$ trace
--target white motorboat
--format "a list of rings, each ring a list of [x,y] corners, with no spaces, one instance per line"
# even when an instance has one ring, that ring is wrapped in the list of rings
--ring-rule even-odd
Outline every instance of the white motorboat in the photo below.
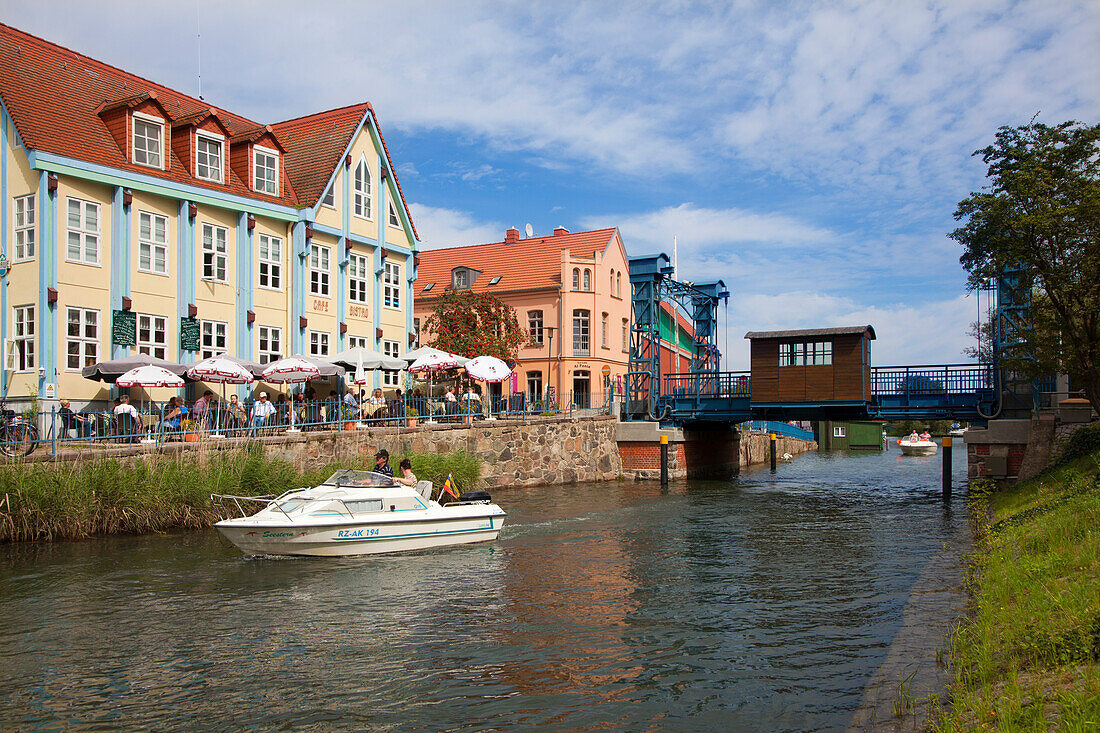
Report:
[[[938,449],[938,444],[931,440],[918,440],[914,441],[908,438],[896,441],[903,455],[916,456],[923,456],[934,455]]]
[[[444,505],[431,498],[432,482],[422,480],[414,487],[402,485],[383,475],[366,471],[345,470],[336,472],[318,487],[293,490],[276,497],[245,497],[213,493],[210,500],[225,512],[235,510],[240,515],[220,521],[214,526],[230,541],[247,554],[339,556],[396,552],[494,540],[499,536],[506,514],[484,490],[462,493],[458,500]],[[249,515],[246,507],[257,502],[264,504],[259,511]]]

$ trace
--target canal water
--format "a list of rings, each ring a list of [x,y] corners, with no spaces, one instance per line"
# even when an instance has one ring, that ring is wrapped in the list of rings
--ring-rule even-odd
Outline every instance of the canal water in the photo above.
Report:
[[[213,531],[0,548],[0,729],[323,729],[357,727],[374,730],[845,730],[869,681],[887,657],[915,583],[934,556],[965,524],[962,489],[947,506],[940,496],[940,458],[901,458],[896,451],[883,454],[829,453],[803,455],[771,472],[747,468],[736,480],[675,482],[666,493],[655,484],[610,483],[496,492],[495,499],[509,512],[509,523],[496,543],[397,556],[332,559],[246,558]],[[965,451],[956,449],[955,484],[965,478]]]

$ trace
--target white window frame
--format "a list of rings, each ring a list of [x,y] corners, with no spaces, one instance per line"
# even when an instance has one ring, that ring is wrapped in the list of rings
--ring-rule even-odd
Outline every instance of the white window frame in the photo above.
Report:
[[[200,359],[205,359],[228,352],[228,323],[224,322],[208,320],[200,320]]]
[[[833,431],[833,437],[838,438],[846,438],[846,426],[834,426]]]
[[[225,156],[225,137],[219,134],[196,130],[195,155],[195,175],[198,179],[222,184],[224,180]],[[208,161],[206,167],[211,171],[216,171],[216,176],[203,176],[200,171],[200,165],[199,158],[201,141],[216,144],[218,148],[218,168],[209,164],[210,152],[206,153]]]
[[[102,220],[100,203],[73,197],[66,197],[66,261],[76,263],[97,266],[101,266],[100,244],[101,224]],[[70,220],[70,208],[74,202],[78,205],[79,212],[77,225],[73,225]],[[88,214],[89,208],[95,211],[95,223],[94,227],[88,225]],[[79,254],[74,258],[70,252],[75,235]],[[89,244],[94,245],[94,258],[89,256]]]
[[[528,399],[532,401],[538,400],[542,398],[544,386],[543,381],[543,373],[539,370],[534,370],[526,372],[526,386]],[[533,389],[534,384],[539,385],[537,390]]]
[[[606,349],[610,348],[609,343],[609,314],[604,311],[601,315],[601,344],[602,348]]]
[[[168,217],[145,211],[138,211],[138,271],[159,276],[169,276],[168,239]],[[160,271],[156,269],[156,251],[160,249],[163,259],[163,267]],[[142,267],[142,248],[148,248],[148,266]],[[144,237],[142,222],[147,217],[149,221],[149,235]],[[156,226],[158,220],[163,226],[163,238],[158,240]]]
[[[369,165],[363,155],[352,172],[353,177],[352,196],[352,212],[354,216],[367,220],[373,220],[373,202],[372,177]],[[360,180],[360,169],[365,173]]]
[[[223,283],[227,282],[228,274],[228,228],[204,221],[200,229],[202,260],[202,280]],[[219,251],[217,246],[219,239],[215,236],[219,231],[222,235],[221,242],[223,248]],[[207,276],[207,260],[209,256],[211,274]],[[207,235],[208,229],[211,235],[209,247],[207,243]],[[218,277],[219,263],[220,262],[221,277]]]
[[[13,307],[12,312],[13,323],[12,338],[15,359],[14,372],[29,372],[34,370],[36,366],[36,306],[32,304]]]
[[[258,360],[260,364],[265,364],[282,359],[282,329],[279,327],[261,325],[257,327],[257,346]],[[272,348],[273,342],[277,348]]]
[[[469,270],[464,268],[457,268],[452,275],[452,289],[457,290],[463,290],[470,289],[471,286],[469,274]]]
[[[349,336],[346,337],[347,341],[347,349],[363,348],[364,349],[371,349],[369,337],[359,336]]]
[[[348,288],[348,302],[367,304],[369,300],[370,260],[367,256],[359,254],[349,254],[347,270]]]
[[[573,290],[580,290],[580,269],[574,267],[572,275],[572,286]]]
[[[137,324],[137,331],[136,344],[138,353],[149,355],[168,360],[168,340],[167,336],[168,320],[166,316],[139,313],[136,318]],[[141,335],[143,328],[143,319],[148,325],[144,327],[149,333],[149,338],[143,340]],[[157,336],[158,332],[162,337],[158,342]]]
[[[330,345],[330,333],[322,331],[311,331],[309,333],[309,342],[310,356],[315,357],[325,357],[329,355]]]
[[[591,274],[591,270],[585,268],[583,272],[583,290],[587,292],[592,291]]]
[[[78,372],[85,366],[93,364],[99,361],[99,340],[101,332],[100,325],[99,310],[77,307],[66,307],[65,321],[66,335],[66,348],[65,355],[67,372]],[[70,318],[75,313],[77,317],[77,334],[70,333]],[[70,347],[75,344],[77,365],[73,367],[70,361],[74,354],[70,353]],[[94,330],[94,335],[89,336],[87,330],[90,325]]]
[[[401,266],[397,263],[391,263],[384,260],[383,285],[383,307],[393,310],[400,310],[401,306]]]
[[[388,201],[388,222],[389,226],[399,228],[401,227],[401,222],[392,200]]]
[[[400,387],[400,371],[396,370],[382,370],[382,383],[384,387]],[[381,340],[382,353],[393,358],[401,358],[399,341]]]
[[[335,209],[335,192],[334,194],[335,179],[329,186],[321,199],[320,204],[327,208]]]
[[[280,156],[279,151],[254,144],[252,148],[252,168],[253,190],[262,193],[274,196],[279,196],[279,160]],[[273,162],[273,166],[263,166],[263,171],[272,170],[272,180],[268,181],[266,177],[262,178],[258,175],[261,168],[261,157],[270,157]],[[272,188],[266,187],[269,182]]]
[[[591,312],[586,309],[573,309],[573,356],[589,356],[591,352]]]
[[[283,242],[281,238],[266,234],[259,234],[257,238],[257,253],[258,259],[257,278],[257,286],[262,289],[276,291],[282,291],[282,277],[281,279]]]
[[[33,260],[36,254],[37,234],[36,220],[37,216],[36,206],[36,195],[32,194],[14,197],[12,202],[13,210],[13,223],[14,231],[12,257],[12,263],[29,261]]]
[[[544,342],[544,312],[540,309],[527,311],[528,321],[528,331],[529,343],[533,345],[542,346]]]
[[[164,119],[136,111],[132,113],[131,145],[132,162],[137,165],[164,170],[166,157],[165,131],[166,127]],[[146,157],[146,162],[138,159],[139,150],[137,145],[138,135],[138,122],[159,128],[159,135],[157,139],[158,149],[155,153],[158,157],[158,162],[154,164],[148,161],[150,153],[147,148],[141,151]],[[148,136],[143,136],[142,139],[149,140]]]
[[[325,245],[311,244],[309,257],[310,273],[310,293],[315,296],[327,298],[331,297],[331,248]],[[322,250],[323,250],[324,267],[321,266]]]

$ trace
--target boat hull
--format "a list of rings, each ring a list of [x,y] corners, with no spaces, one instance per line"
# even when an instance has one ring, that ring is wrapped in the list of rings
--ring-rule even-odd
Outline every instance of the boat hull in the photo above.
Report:
[[[931,441],[919,441],[915,442],[903,441],[899,441],[898,445],[903,455],[912,456],[927,456],[936,454],[938,449],[938,444]]]
[[[319,526],[276,524],[263,525],[232,520],[220,522],[215,525],[223,536],[247,554],[331,557],[412,551],[452,545],[486,542],[497,539],[504,522],[504,514],[497,515],[471,516],[412,521],[352,522]]]

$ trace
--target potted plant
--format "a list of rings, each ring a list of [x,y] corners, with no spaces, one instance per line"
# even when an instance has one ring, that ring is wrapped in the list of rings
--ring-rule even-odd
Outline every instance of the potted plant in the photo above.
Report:
[[[354,411],[350,405],[343,404],[341,407],[341,415],[343,423],[343,430],[348,431],[353,431],[357,429],[357,419]]]
[[[180,426],[182,434],[182,440],[185,442],[198,442],[199,438],[199,434],[195,432],[196,428],[195,422],[190,419],[185,419],[181,422]]]
[[[419,413],[418,409],[414,408],[409,408],[406,413],[406,423],[407,427],[414,427],[418,425],[418,421]]]

